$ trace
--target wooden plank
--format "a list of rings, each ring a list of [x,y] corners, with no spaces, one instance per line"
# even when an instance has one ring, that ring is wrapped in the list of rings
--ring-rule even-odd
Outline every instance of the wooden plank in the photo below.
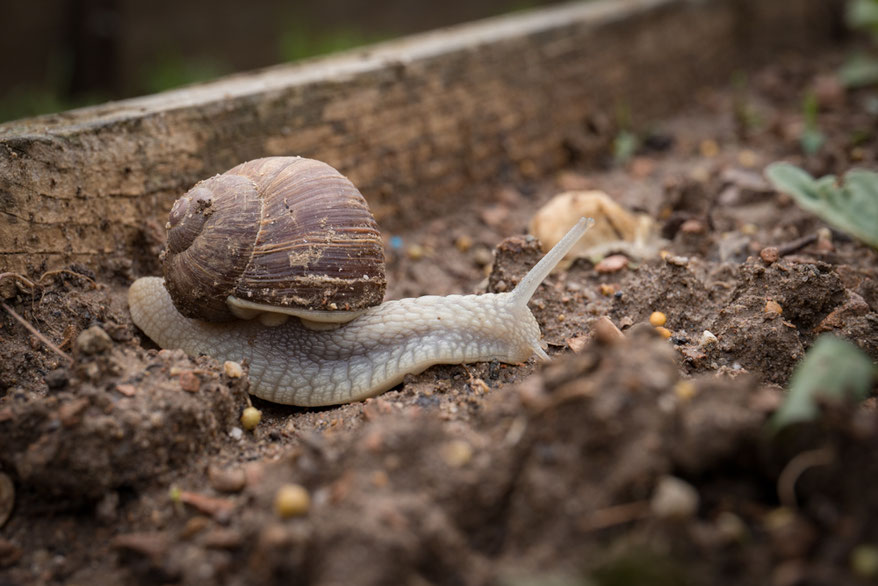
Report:
[[[516,14],[402,39],[333,57],[224,78],[214,82],[140,98],[0,125],[0,270],[36,272],[78,261],[96,269],[116,270],[130,258],[154,269],[153,251],[143,251],[161,225],[172,201],[197,180],[261,155],[297,154],[327,161],[349,176],[368,198],[385,229],[395,230],[463,203],[488,183],[543,174],[568,162],[573,148],[587,138],[589,124],[624,107],[639,122],[678,110],[700,84],[728,81],[731,72],[771,56],[764,51],[803,47],[813,50],[828,39],[842,0],[791,0],[767,3],[758,0],[605,0]]]

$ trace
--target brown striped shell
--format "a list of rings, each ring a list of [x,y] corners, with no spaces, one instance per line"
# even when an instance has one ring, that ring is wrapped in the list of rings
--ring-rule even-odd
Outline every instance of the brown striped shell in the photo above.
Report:
[[[175,203],[169,215],[167,248],[162,255],[165,284],[178,310],[185,316],[213,321],[229,320],[242,315],[241,306],[302,316],[302,312],[314,321],[348,321],[367,308],[382,303],[386,284],[383,248],[380,232],[363,196],[348,179],[326,163],[299,157],[269,157],[246,162],[220,175],[201,181]]]

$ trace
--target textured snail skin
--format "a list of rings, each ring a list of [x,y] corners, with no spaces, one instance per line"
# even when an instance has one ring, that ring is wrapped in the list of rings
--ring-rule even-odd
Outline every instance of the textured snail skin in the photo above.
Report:
[[[182,349],[190,355],[207,354],[219,360],[247,360],[250,365],[251,394],[273,402],[303,406],[333,405],[364,399],[386,391],[400,382],[407,373],[418,373],[435,364],[453,364],[497,360],[509,363],[522,362],[534,353],[544,359],[549,358],[541,348],[539,326],[526,304],[542,281],[591,224],[591,220],[582,219],[524,278],[512,292],[498,294],[431,296],[385,302],[338,329],[326,331],[309,330],[294,320],[275,327],[264,326],[256,320],[220,323],[211,323],[184,317],[176,309],[160,277],[139,278],[129,289],[129,305],[133,322],[161,347]]]

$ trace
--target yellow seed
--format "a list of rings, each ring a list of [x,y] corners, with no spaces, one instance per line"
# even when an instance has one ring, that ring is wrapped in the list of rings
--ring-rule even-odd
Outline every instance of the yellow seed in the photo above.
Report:
[[[310,507],[310,496],[307,490],[303,486],[296,484],[285,484],[280,487],[275,495],[274,506],[276,514],[282,518],[289,518],[295,516],[299,516],[307,513]]]
[[[708,158],[712,158],[715,157],[719,154],[720,148],[718,144],[715,140],[710,139],[706,139],[700,143],[699,148],[701,155]]]
[[[456,239],[455,244],[456,248],[461,252],[466,252],[473,246],[473,239],[466,235],[462,235]]]
[[[410,259],[414,260],[418,260],[424,257],[425,251],[423,247],[417,244],[414,244],[407,248],[407,255]]]
[[[650,314],[649,320],[650,324],[656,327],[664,326],[667,319],[665,314],[659,311],[655,311]]]
[[[738,161],[742,166],[750,168],[756,167],[759,163],[759,158],[757,154],[753,151],[748,149],[744,149],[738,153]]]
[[[249,431],[255,429],[261,421],[261,411],[251,406],[244,409],[240,419],[241,424],[244,429]]]
[[[672,335],[671,331],[664,327],[656,327],[656,331],[665,339],[669,339]]]
[[[764,310],[765,313],[782,314],[782,308],[780,304],[773,300],[768,300],[765,305]]]
[[[469,443],[463,440],[453,440],[448,442],[440,447],[440,455],[447,465],[454,468],[459,468],[469,463],[473,456],[473,448]]]
[[[696,392],[696,387],[690,380],[681,380],[676,383],[674,387],[674,392],[678,399],[682,401],[686,401],[692,398]]]
[[[599,288],[601,294],[608,297],[614,295],[616,291],[615,285],[609,284],[601,284]]]

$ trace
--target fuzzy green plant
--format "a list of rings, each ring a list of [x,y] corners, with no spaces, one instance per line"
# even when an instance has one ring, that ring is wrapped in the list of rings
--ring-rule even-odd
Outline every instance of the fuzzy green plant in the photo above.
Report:
[[[878,173],[860,169],[852,169],[845,174],[843,183],[840,183],[834,175],[830,175],[816,179],[803,170],[789,163],[779,162],[767,166],[765,175],[777,190],[789,194],[803,208],[815,214],[832,226],[857,238],[878,250]]]
[[[770,422],[772,429],[776,431],[794,423],[811,421],[819,415],[819,401],[861,401],[869,395],[875,373],[875,369],[869,356],[852,343],[828,334],[824,334],[818,338],[796,367],[790,380],[788,392],[785,400]]]

